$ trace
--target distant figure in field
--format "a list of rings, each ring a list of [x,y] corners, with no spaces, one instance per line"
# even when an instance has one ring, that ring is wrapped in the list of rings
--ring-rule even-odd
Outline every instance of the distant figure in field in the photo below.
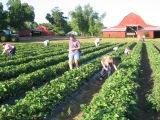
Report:
[[[112,49],[115,51],[119,50],[118,49],[118,46],[117,46]]]
[[[44,46],[49,46],[50,41],[48,40],[46,40],[43,42]]]
[[[131,50],[127,47],[124,52],[125,55],[129,55],[131,52]]]
[[[100,38],[96,38],[95,41],[95,45],[97,48],[100,44],[100,40],[102,40]]]
[[[106,75],[109,76],[110,76],[113,71],[116,70],[117,70],[117,68],[115,64],[114,65],[114,61],[112,57],[108,55],[107,56],[103,56],[101,60],[102,68],[102,69],[100,73],[101,77],[100,80],[102,80]]]
[[[69,68],[72,69],[73,69],[73,65],[75,62],[75,66],[78,67],[79,66],[80,52],[80,44],[79,40],[76,39],[74,35],[70,34],[72,35],[69,35],[69,51],[68,49],[69,53],[69,56],[68,54],[69,60]]]
[[[8,43],[3,43],[2,46],[3,46],[3,50],[2,55],[5,53],[10,56],[12,57],[13,56],[16,54],[16,47],[15,46]]]
[[[142,37],[142,42],[144,42],[146,37],[145,36],[144,34]]]

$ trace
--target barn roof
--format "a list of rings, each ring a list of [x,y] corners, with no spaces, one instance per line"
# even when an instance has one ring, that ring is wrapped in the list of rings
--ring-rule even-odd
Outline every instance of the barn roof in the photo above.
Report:
[[[151,26],[147,24],[146,24],[142,18],[138,15],[132,12],[131,13],[124,17],[122,21],[116,26],[120,27],[131,26],[132,25],[146,27],[147,26]]]
[[[158,30],[160,29],[155,26],[150,25],[146,23],[145,22],[140,16],[132,12],[130,14],[126,15],[120,23],[116,26],[109,28],[104,29],[101,31],[108,31],[106,32],[113,31],[118,31],[116,32],[121,31],[126,31],[126,26],[140,26],[144,29],[142,30]]]

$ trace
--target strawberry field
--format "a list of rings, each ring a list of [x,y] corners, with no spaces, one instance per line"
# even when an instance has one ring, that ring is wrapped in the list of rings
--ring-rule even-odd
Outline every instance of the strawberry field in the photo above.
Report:
[[[104,41],[101,45],[97,47],[91,42],[83,42],[81,44],[81,48],[80,67],[69,71],[68,60],[68,42],[62,42],[64,43],[57,42],[51,43],[50,46],[46,47],[39,43],[26,43],[16,44],[17,50],[17,55],[11,58],[4,55],[0,55],[0,120],[75,120],[137,120],[158,119],[160,108],[160,84],[159,80],[160,76],[160,53],[159,55],[160,44],[155,44],[155,42],[148,42],[144,43],[138,42],[110,42]],[[113,58],[117,58],[121,60],[117,63],[118,70],[116,71],[108,78],[101,80],[99,74],[102,68],[100,60],[103,55],[111,55]],[[129,47],[132,51],[130,55],[124,55],[124,48]],[[113,51],[113,48],[118,45],[119,47],[118,51]]]

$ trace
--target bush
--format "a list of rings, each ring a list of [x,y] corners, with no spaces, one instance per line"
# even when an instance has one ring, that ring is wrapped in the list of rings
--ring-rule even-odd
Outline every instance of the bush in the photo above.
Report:
[[[0,41],[2,42],[6,42],[7,41],[6,36],[0,36]]]

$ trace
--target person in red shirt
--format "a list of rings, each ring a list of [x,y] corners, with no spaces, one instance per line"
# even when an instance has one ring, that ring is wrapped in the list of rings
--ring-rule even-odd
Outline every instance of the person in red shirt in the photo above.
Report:
[[[15,55],[16,51],[16,47],[15,46],[8,43],[3,43],[3,50],[2,55],[5,53],[8,55],[12,56]]]

